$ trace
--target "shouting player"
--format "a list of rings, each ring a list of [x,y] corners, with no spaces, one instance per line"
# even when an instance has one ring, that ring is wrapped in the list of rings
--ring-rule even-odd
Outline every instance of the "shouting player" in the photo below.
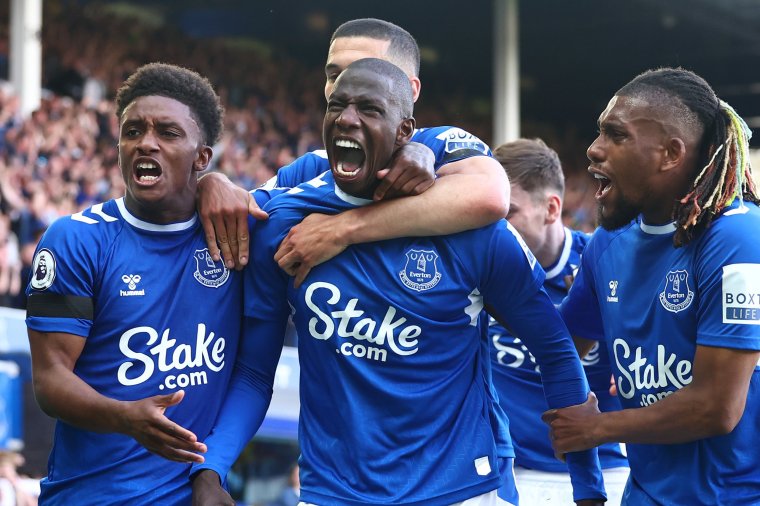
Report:
[[[473,231],[439,237],[403,238],[351,246],[333,259],[316,266],[300,287],[273,260],[275,249],[289,230],[310,212],[333,213],[370,204],[378,182],[376,174],[399,147],[409,142],[414,130],[412,87],[403,71],[382,59],[359,59],[339,76],[329,98],[322,131],[328,159],[316,155],[308,162],[321,165],[320,176],[274,198],[264,207],[270,218],[255,225],[253,263],[246,272],[245,331],[230,392],[208,443],[207,462],[194,467],[194,504],[226,504],[220,481],[259,426],[267,409],[287,319],[292,311],[297,330],[301,372],[301,412],[299,432],[302,501],[306,504],[370,505],[376,504],[444,506],[453,504],[490,505],[518,504],[511,471],[512,458],[502,458],[495,435],[494,414],[482,308],[489,304],[492,313],[525,339],[541,364],[550,407],[586,403],[588,387],[571,339],[551,301],[541,287],[545,275],[520,237],[504,220]],[[600,504],[604,495],[595,451],[574,455],[572,471],[578,473],[582,504]],[[503,477],[512,483],[496,496]]]
[[[58,419],[48,475],[42,482],[41,505],[108,505],[141,504],[184,505],[190,503],[189,463],[202,461],[203,441],[211,428],[228,385],[240,332],[242,280],[209,254],[195,209],[196,174],[206,168],[212,156],[211,147],[222,130],[222,108],[208,80],[189,70],[170,65],[152,64],[139,68],[119,89],[116,100],[119,123],[119,163],[127,189],[126,195],[54,222],[41,240],[34,258],[35,273],[27,290],[29,296],[27,322],[32,358],[35,395],[44,412]]]
[[[719,100],[707,82],[689,70],[664,68],[640,74],[617,92],[599,118],[599,135],[588,149],[589,170],[599,181],[598,202],[601,225],[585,249],[579,274],[561,310],[574,336],[606,339],[623,411],[600,413],[591,405],[546,413],[557,452],[573,451],[609,442],[626,442],[631,474],[622,503],[630,505],[760,505],[760,452],[756,449],[760,427],[760,304],[757,297],[760,273],[760,209],[748,159],[749,128],[728,104]]]
[[[505,217],[508,205],[509,185],[503,170],[490,156],[490,150],[484,142],[459,128],[446,126],[415,130],[411,142],[400,148],[376,176],[381,180],[372,196],[376,199],[425,192],[412,199],[392,199],[332,216],[315,213],[309,216],[286,237],[278,253],[279,265],[302,281],[311,267],[339,253],[348,245],[396,237],[451,233],[488,224]],[[414,38],[403,28],[383,20],[370,18],[348,21],[337,28],[331,39],[325,67],[325,98],[329,96],[336,78],[352,61],[369,57],[387,60],[402,69],[409,78],[415,101],[421,92],[419,48]],[[212,173],[203,177],[199,184],[199,209],[212,253],[216,253],[217,239],[229,268],[236,262],[246,264],[248,256],[247,210],[250,206],[255,217],[263,216],[248,193],[233,185],[222,174]],[[293,187],[317,176],[324,166],[310,155],[280,169],[266,187]],[[318,155],[325,157],[324,151],[316,151]]]

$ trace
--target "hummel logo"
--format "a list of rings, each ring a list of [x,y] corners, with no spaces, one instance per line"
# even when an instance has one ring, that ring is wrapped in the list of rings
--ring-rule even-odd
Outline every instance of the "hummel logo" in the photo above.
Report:
[[[127,283],[130,290],[135,290],[136,288],[137,282],[138,284],[141,280],[141,276],[139,275],[123,275],[121,280],[125,283]]]
[[[138,284],[141,280],[141,276],[137,274],[122,275],[122,281],[127,284],[129,290],[120,290],[120,296],[145,296],[145,289],[136,290]]]
[[[611,280],[608,285],[608,286],[610,290],[610,295],[606,297],[608,302],[618,302],[618,297],[616,296],[617,292],[618,282],[617,280]]]

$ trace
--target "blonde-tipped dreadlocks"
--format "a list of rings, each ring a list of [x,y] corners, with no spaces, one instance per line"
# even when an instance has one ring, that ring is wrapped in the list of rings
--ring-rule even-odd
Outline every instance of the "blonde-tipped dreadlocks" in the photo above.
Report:
[[[738,199],[742,207],[745,201],[757,203],[760,199],[752,176],[749,158],[749,142],[751,132],[746,124],[731,106],[719,99],[706,81],[692,72],[682,69],[665,68],[647,72],[638,76],[619,91],[618,95],[645,93],[664,93],[677,99],[689,110],[683,112],[683,118],[690,117],[699,123],[704,132],[701,143],[698,167],[700,168],[688,193],[674,205],[673,215],[677,228],[673,241],[676,248],[685,245],[700,231],[707,227],[714,217]]]
[[[720,138],[714,138],[709,149],[710,159],[697,176],[690,191],[676,206],[674,212],[678,229],[673,241],[677,247],[690,241],[696,230],[704,229],[716,215],[729,206],[738,198],[741,206],[747,201],[758,202],[758,193],[752,175],[749,157],[749,140],[752,134],[747,125],[729,104],[720,100],[720,114],[717,120],[723,123],[723,135],[724,140],[719,144]]]

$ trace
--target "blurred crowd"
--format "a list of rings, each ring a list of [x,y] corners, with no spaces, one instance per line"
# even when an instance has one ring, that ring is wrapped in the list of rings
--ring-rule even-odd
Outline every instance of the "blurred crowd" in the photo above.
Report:
[[[36,242],[53,220],[124,193],[124,187],[118,167],[116,146],[118,127],[112,103],[115,90],[136,67],[151,61],[165,61],[189,67],[210,78],[226,105],[226,134],[215,148],[212,169],[222,171],[243,187],[252,188],[270,178],[277,169],[304,153],[321,147],[324,72],[320,67],[309,68],[271,47],[211,39],[196,40],[167,25],[158,26],[137,18],[115,16],[97,5],[84,8],[75,3],[59,1],[44,2],[43,51],[43,98],[39,109],[26,118],[20,116],[18,99],[7,81],[0,81],[0,306],[25,307],[23,280],[27,279]],[[560,153],[568,176],[565,204],[566,222],[573,227],[590,230],[593,224],[593,183],[585,172],[584,148],[573,135],[561,137],[536,129],[546,142]],[[472,115],[466,102],[448,99],[443,106],[428,97],[417,112],[418,125],[455,124],[483,137],[489,126],[482,118]],[[0,22],[0,79],[8,79],[8,22]],[[8,1],[0,7],[0,19],[8,20]]]

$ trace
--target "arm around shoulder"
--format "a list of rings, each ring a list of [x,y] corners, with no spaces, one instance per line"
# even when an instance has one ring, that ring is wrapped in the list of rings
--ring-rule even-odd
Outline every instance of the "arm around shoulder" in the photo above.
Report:
[[[430,189],[417,196],[393,199],[345,212],[335,217],[344,244],[355,244],[402,237],[453,234],[487,225],[505,217],[509,203],[509,183],[505,171],[495,159],[485,156],[475,156],[444,165],[438,172],[439,177]]]

